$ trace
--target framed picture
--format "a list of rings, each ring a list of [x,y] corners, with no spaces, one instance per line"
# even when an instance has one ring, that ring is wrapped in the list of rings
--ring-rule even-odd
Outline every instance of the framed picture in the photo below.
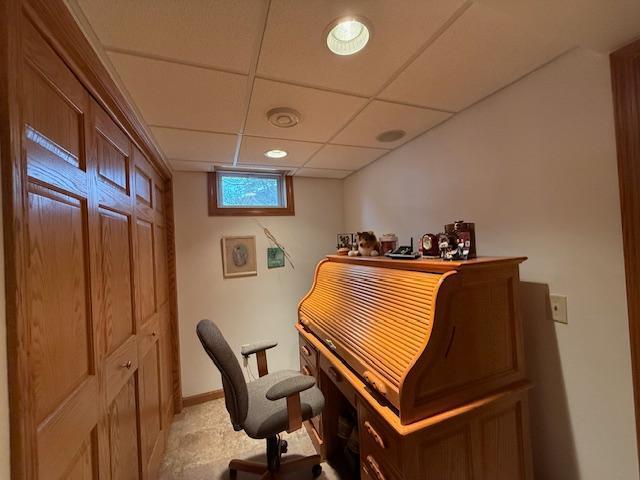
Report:
[[[270,247],[267,251],[267,265],[269,269],[276,268],[285,267],[285,259],[284,252],[281,248],[275,247]]]
[[[228,278],[257,275],[256,240],[256,236],[232,236],[232,237],[222,237],[222,252],[223,274],[224,278]]]

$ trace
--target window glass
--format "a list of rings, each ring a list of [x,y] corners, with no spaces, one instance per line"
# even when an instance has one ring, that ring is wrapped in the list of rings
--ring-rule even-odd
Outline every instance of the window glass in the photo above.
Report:
[[[268,207],[275,208],[284,207],[283,203],[282,186],[282,175],[243,174],[227,173],[220,172],[219,177],[219,207]]]

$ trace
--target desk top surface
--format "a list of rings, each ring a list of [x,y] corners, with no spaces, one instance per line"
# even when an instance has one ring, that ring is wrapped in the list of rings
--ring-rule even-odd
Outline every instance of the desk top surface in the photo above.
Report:
[[[527,260],[527,257],[478,257],[470,260],[448,261],[440,259],[430,259],[426,258],[412,259],[392,259],[384,256],[372,257],[352,257],[341,255],[326,255],[328,260],[336,262],[396,269],[429,272],[440,273],[494,266],[510,264],[518,264]]]

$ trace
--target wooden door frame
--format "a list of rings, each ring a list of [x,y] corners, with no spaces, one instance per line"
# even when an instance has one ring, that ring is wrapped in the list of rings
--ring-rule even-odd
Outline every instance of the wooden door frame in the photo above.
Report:
[[[612,85],[615,120],[622,229],[623,237],[630,340],[637,441],[640,456],[640,224],[638,220],[640,216],[640,38],[634,42],[612,53],[610,57]]]
[[[34,456],[35,440],[30,432],[28,408],[31,403],[26,366],[25,283],[26,254],[25,249],[25,197],[26,173],[22,158],[21,78],[22,61],[21,34],[21,16],[25,14],[91,95],[146,156],[164,180],[167,197],[165,204],[169,277],[173,367],[173,405],[176,413],[182,409],[176,285],[174,225],[172,198],[172,173],[161,151],[145,125],[141,122],[109,74],[62,0],[2,0],[0,4],[0,151],[4,240],[7,340],[12,478],[35,478]]]

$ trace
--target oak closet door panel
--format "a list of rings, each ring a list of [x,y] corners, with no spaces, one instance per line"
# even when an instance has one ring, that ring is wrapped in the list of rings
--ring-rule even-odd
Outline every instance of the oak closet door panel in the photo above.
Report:
[[[138,258],[139,286],[140,316],[142,325],[150,321],[156,312],[156,269],[154,255],[154,232],[153,223],[142,219],[137,219],[136,230],[138,249]]]
[[[44,41],[30,23],[24,21],[23,106],[23,124],[24,159],[28,175],[26,221],[26,234],[28,251],[26,274],[28,372],[32,403],[28,406],[35,430],[38,478],[97,478],[101,447],[99,431],[100,405],[99,401],[100,381],[99,369],[100,345],[95,319],[95,297],[92,293],[92,201],[85,144],[85,139],[89,136],[88,117],[90,99],[83,87]]]
[[[138,430],[137,415],[137,404],[135,376],[132,376],[112,402],[109,409],[110,469],[112,480],[139,478]]]
[[[150,472],[156,469],[158,465],[153,465],[159,459],[157,450],[161,436],[162,424],[162,417],[160,391],[160,366],[159,343],[155,342],[152,347],[141,361],[139,369],[140,393],[140,421],[142,458],[146,473],[145,478],[151,478]]]

